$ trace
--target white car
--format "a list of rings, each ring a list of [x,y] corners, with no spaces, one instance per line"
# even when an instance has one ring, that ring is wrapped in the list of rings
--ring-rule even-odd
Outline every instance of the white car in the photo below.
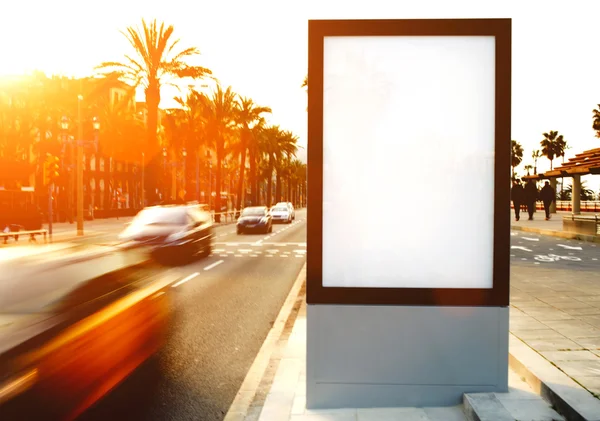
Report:
[[[275,207],[286,206],[289,210],[289,212],[291,216],[291,220],[295,220],[295,210],[293,204],[290,202],[280,202],[276,204]]]
[[[286,223],[291,223],[292,219],[292,214],[288,206],[284,203],[282,204],[277,204],[271,208],[272,222],[275,223],[281,222]]]

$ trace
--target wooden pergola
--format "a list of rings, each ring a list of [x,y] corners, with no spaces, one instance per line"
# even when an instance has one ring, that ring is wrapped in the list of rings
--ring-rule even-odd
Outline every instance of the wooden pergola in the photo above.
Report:
[[[580,214],[580,203],[581,181],[581,176],[591,174],[600,174],[600,148],[595,148],[576,155],[558,167],[554,169],[541,174],[523,176],[522,180],[539,180],[546,179],[550,180],[553,188],[556,189],[556,179],[563,177],[573,177],[572,200],[572,204],[573,214]]]

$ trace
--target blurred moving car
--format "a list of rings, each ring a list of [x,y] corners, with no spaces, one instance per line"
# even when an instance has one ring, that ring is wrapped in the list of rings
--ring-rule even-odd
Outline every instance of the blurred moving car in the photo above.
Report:
[[[189,260],[197,255],[208,256],[212,252],[213,230],[213,224],[211,214],[203,210],[200,205],[168,205],[148,207],[140,211],[127,227],[118,237],[124,241],[130,241],[152,247],[152,255],[161,260],[179,260],[184,259]]]
[[[292,216],[288,206],[285,204],[280,204],[272,207],[271,212],[274,223],[280,222],[287,223],[292,223]]]
[[[290,202],[280,202],[276,203],[275,207],[286,206],[289,210],[289,212],[291,216],[291,220],[295,220],[295,210],[293,204]]]
[[[0,263],[0,421],[29,420],[72,421],[135,371],[138,366],[161,348],[173,321],[172,286],[178,279],[178,274],[159,271],[160,267],[148,260],[147,254],[137,250],[103,246],[53,247],[42,253],[4,255]]]
[[[266,233],[272,232],[272,216],[269,210],[266,206],[258,206],[254,207],[248,207],[243,210],[237,221],[237,225],[236,230],[238,235],[246,232],[259,231]]]

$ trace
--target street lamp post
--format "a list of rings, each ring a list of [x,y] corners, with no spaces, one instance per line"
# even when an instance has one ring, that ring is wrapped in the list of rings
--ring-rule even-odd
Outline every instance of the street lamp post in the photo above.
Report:
[[[66,116],[61,117],[60,127],[61,127],[63,143],[61,151],[61,167],[62,173],[64,173],[65,167],[65,152],[68,140],[69,120]],[[70,199],[72,185],[69,182],[69,197]],[[69,208],[73,205],[68,201],[67,203]],[[57,189],[58,186],[54,186],[54,189]],[[57,214],[58,212],[58,206],[57,208]],[[69,175],[70,178],[70,172]]]
[[[77,235],[81,237],[84,233],[83,220],[83,147],[82,143],[83,139],[83,131],[81,111],[81,103],[83,99],[83,95],[78,95],[78,129],[77,152],[77,163],[76,167],[77,171]]]
[[[187,156],[187,152],[185,148],[184,147],[182,151],[183,161],[183,174],[182,187],[185,195],[186,187],[186,166]]]
[[[146,207],[145,206],[145,154],[146,153],[142,152],[142,183],[141,189],[142,187],[141,196],[142,208]]]
[[[167,174],[166,170],[167,160],[167,153],[166,148],[163,147],[163,152],[162,150],[163,158],[163,199],[164,201],[167,195],[167,183],[166,178]]]
[[[212,165],[211,154],[209,150],[207,150],[206,153],[207,161],[209,169],[208,191],[208,200],[209,208],[213,205],[211,204],[212,198]]]
[[[200,201],[200,195],[199,176],[199,153],[197,149],[196,151],[196,199],[199,203]]]
[[[96,155],[95,159],[97,163],[97,156],[99,148],[99,139],[100,125],[100,121],[98,117],[93,117],[92,123],[94,135],[94,150]],[[95,192],[90,192],[91,216],[92,220],[94,217],[95,195]],[[97,185],[95,189],[98,189]]]

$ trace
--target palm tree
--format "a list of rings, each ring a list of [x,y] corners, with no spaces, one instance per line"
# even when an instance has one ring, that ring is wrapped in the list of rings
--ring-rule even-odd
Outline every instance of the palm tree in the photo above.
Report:
[[[278,153],[279,151],[278,146],[281,135],[281,130],[279,126],[270,126],[264,129],[263,133],[261,148],[263,153],[266,158],[266,164],[265,173],[267,184],[266,206],[270,206],[273,205],[272,198],[272,193],[273,171],[275,167]]]
[[[540,150],[534,150],[532,153],[532,158],[534,161],[534,175],[537,175],[537,163],[538,159],[542,156],[542,152],[541,154]]]
[[[533,166],[529,164],[527,166],[526,164],[524,168],[527,172],[528,177],[530,174],[530,170],[533,169]]]
[[[282,178],[284,178],[286,174],[285,170],[286,166],[286,161],[290,160],[293,155],[294,157],[297,150],[297,143],[298,137],[289,131],[282,131],[277,138],[276,151],[275,150],[276,190],[276,195],[275,202],[281,201],[282,189]]]
[[[523,156],[523,149],[521,144],[515,140],[511,140],[511,157],[512,175],[513,181],[515,177],[515,167],[516,167],[522,162]]]
[[[593,122],[592,127],[596,132],[596,137],[600,139],[600,104],[598,104],[598,108],[593,110]]]
[[[181,116],[183,131],[181,135],[183,139],[182,146],[186,148],[189,157],[196,160],[197,171],[195,183],[196,189],[196,194],[199,195],[200,186],[199,185],[199,165],[202,148],[211,146],[205,133],[206,124],[205,120],[206,108],[209,101],[207,97],[200,93],[192,89],[188,94],[186,98],[176,97],[175,100],[182,108]],[[194,152],[192,155],[188,153]],[[199,196],[195,199],[199,200]]]
[[[542,154],[547,157],[550,161],[550,170],[554,169],[553,168],[553,159],[558,156],[560,156],[564,153],[564,149],[566,144],[562,135],[559,135],[557,131],[551,131],[543,134],[544,138],[540,143],[542,147]]]
[[[222,163],[226,156],[226,149],[229,143],[228,141],[236,128],[236,122],[237,112],[236,99],[237,95],[233,91],[230,85],[225,91],[218,83],[211,97],[205,96],[205,107],[204,116],[206,127],[206,136],[213,141],[216,153],[217,164],[216,175],[216,183],[217,189],[215,201],[215,209],[217,213],[221,212],[221,198],[222,174]],[[220,215],[215,216],[215,222],[220,222]]]
[[[246,160],[246,155],[249,148],[249,144],[254,136],[253,129],[258,122],[258,126],[264,122],[263,114],[272,112],[271,108],[258,106],[250,98],[240,97],[237,103],[237,120],[240,125],[240,150],[239,148],[240,158],[239,177],[237,189],[237,203],[236,208],[241,210],[243,197]]]
[[[156,19],[148,24],[142,19],[142,28],[130,27],[121,32],[126,38],[136,53],[136,58],[125,54],[125,62],[103,62],[96,68],[105,71],[111,71],[124,81],[131,83],[134,87],[143,86],[145,94],[148,115],[147,122],[147,148],[151,158],[157,158],[159,150],[157,140],[158,112],[161,96],[161,87],[169,82],[165,80],[170,77],[183,78],[188,77],[197,79],[212,74],[209,69],[199,66],[190,66],[184,60],[201,52],[195,47],[186,48],[175,52],[175,47],[179,44],[179,40],[173,37],[174,27],[170,25],[166,27],[164,22],[159,24]]]
[[[265,141],[265,131],[267,127],[265,119],[260,119],[251,129],[252,136],[250,137],[248,145],[250,165],[250,173],[251,203],[256,206],[259,202],[259,176],[259,169],[261,160],[263,156]]]
[[[292,202],[295,207],[298,207],[299,198],[300,194],[299,191],[302,184],[305,179],[305,166],[302,162],[297,159],[293,159],[290,164],[290,175],[289,184],[291,188],[291,194],[288,199]]]
[[[584,201],[593,200],[595,195],[592,189],[589,189],[585,181],[582,181],[581,183],[580,200]],[[572,196],[572,185],[569,185],[564,191],[564,197],[566,197],[566,199],[561,199],[564,200],[570,200]]]

